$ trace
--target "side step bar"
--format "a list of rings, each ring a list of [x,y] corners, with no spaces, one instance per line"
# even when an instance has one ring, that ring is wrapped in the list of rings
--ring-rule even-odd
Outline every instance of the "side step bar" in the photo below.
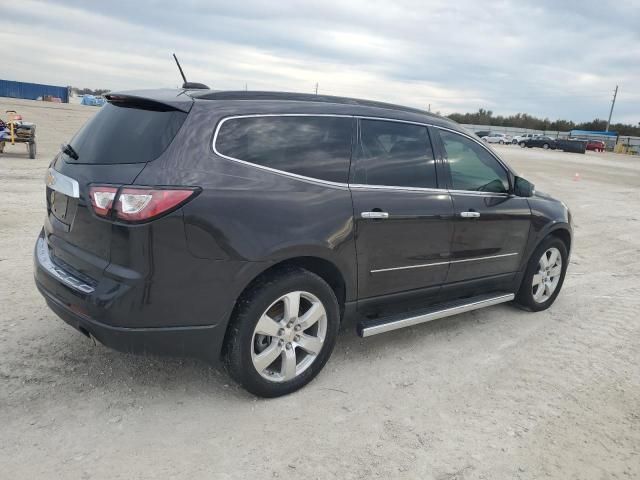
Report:
[[[500,294],[481,295],[443,304],[437,305],[432,308],[418,312],[411,312],[408,314],[391,316],[360,322],[357,327],[358,335],[362,337],[366,337],[395,330],[474,310],[510,301],[516,297],[513,293],[498,293]]]

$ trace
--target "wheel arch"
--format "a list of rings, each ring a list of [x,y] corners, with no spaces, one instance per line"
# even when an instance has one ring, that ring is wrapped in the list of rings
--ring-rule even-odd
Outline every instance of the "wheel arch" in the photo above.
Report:
[[[341,320],[344,315],[345,305],[348,300],[352,298],[348,290],[355,287],[349,284],[347,277],[343,271],[333,262],[320,256],[312,255],[301,255],[282,259],[269,265],[261,271],[256,273],[253,277],[244,287],[234,300],[234,304],[225,329],[225,333],[222,351],[223,353],[229,335],[229,331],[238,308],[244,297],[247,292],[266,277],[273,275],[289,268],[301,268],[317,275],[325,281],[335,293],[340,309]]]
[[[567,249],[567,252],[571,252],[572,241],[572,237],[571,233],[567,227],[560,226],[552,230],[542,239],[540,241],[545,240],[543,239],[550,235],[557,237],[562,240],[565,245]]]
[[[558,222],[552,224],[539,233],[535,241],[529,246],[525,256],[522,261],[520,269],[517,273],[515,279],[516,291],[520,290],[521,283],[532,255],[543,241],[550,236],[556,237],[563,241],[570,257],[572,242],[572,232],[570,224],[563,222]]]

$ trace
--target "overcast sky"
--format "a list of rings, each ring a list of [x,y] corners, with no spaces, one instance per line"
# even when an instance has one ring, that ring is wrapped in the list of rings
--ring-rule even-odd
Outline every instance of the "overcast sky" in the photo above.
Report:
[[[551,0],[517,1],[431,0],[427,1],[275,0],[202,1],[124,0],[95,1],[71,0],[47,1],[5,1],[0,28],[2,51],[0,79],[117,90],[134,88],[175,87],[181,83],[170,53],[177,52],[189,80],[203,82],[220,89],[278,90],[312,92],[317,81],[321,93],[389,101],[448,113],[490,109],[499,114],[524,113],[579,121],[607,117],[615,84],[621,85],[613,121],[640,123],[640,0],[595,1]]]

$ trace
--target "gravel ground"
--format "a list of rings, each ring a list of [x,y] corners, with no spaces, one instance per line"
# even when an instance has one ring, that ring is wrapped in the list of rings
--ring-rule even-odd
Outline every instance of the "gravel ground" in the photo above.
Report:
[[[8,147],[0,160],[0,471],[6,479],[275,478],[525,479],[621,479],[640,477],[640,158],[590,153],[583,155],[506,146],[496,150],[539,189],[561,198],[571,207],[575,222],[575,245],[564,289],[552,309],[535,315],[504,304],[364,340],[345,331],[323,373],[303,391],[275,400],[258,400],[235,386],[223,373],[197,361],[123,355],[92,344],[50,312],[33,284],[31,252],[44,215],[43,180],[45,169],[56,150],[94,112],[95,108],[0,99],[0,112],[13,107],[38,124],[39,159],[29,160],[23,147]]]

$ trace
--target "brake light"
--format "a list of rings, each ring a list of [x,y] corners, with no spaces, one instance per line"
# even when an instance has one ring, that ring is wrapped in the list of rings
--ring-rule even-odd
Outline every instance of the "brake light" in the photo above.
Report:
[[[137,223],[151,220],[176,209],[198,193],[198,189],[186,189],[156,188],[129,186],[122,187],[112,186],[91,186],[89,190],[93,208],[96,215],[106,218],[112,218],[126,222]]]
[[[95,186],[89,188],[91,201],[95,214],[102,217],[109,217],[118,188],[117,187],[101,186]]]
[[[188,200],[195,192],[194,190],[178,189],[153,189],[133,187],[124,187],[120,193],[115,207],[116,213],[116,217],[121,220],[133,222],[147,221],[168,212]]]

